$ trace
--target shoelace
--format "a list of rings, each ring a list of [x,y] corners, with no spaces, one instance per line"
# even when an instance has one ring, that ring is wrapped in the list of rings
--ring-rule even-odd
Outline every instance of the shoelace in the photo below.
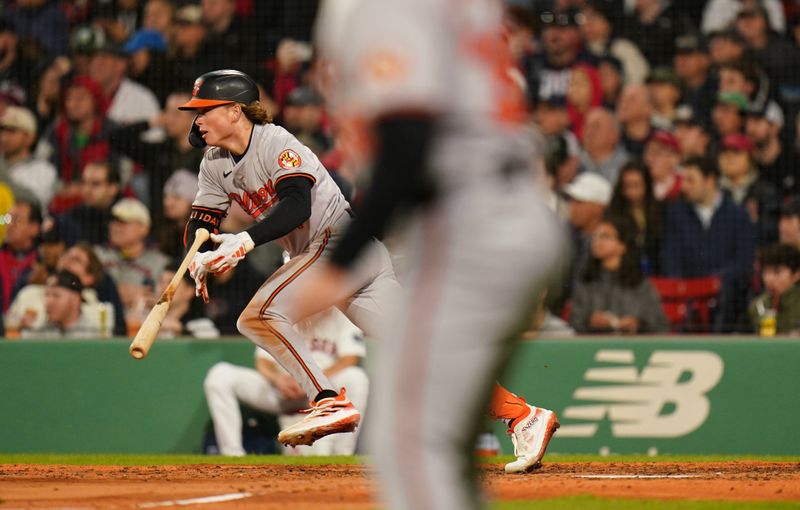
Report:
[[[331,400],[333,401],[314,404],[313,402],[310,403],[311,407],[307,409],[300,410],[299,413],[308,413],[310,417],[315,415],[320,416],[333,413],[341,408],[349,406],[349,402],[347,401]]]

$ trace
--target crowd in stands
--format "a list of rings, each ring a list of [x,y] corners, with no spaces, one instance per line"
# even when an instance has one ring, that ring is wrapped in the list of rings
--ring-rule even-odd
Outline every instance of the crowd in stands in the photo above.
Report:
[[[505,37],[516,65],[507,71],[530,98],[530,124],[539,132],[550,206],[570,231],[570,255],[547,300],[550,314],[577,333],[643,334],[682,330],[686,328],[658,306],[664,279],[712,278],[719,284],[706,332],[764,332],[763,324],[776,324],[775,333],[800,332],[800,301],[795,297],[800,263],[800,0],[508,0]],[[233,67],[254,76],[275,119],[318,155],[350,199],[362,180],[346,161],[319,87],[322,71],[310,44],[316,0],[10,0],[0,6],[0,310],[6,336],[104,336],[132,334],[178,265],[183,253],[183,231],[197,187],[197,170],[204,153],[187,142],[194,115],[176,109],[190,97],[194,78],[210,70]],[[281,250],[267,244],[235,269],[209,282],[210,303],[193,299],[191,282],[179,289],[163,334],[206,336],[235,334],[236,317],[255,289],[280,263]],[[235,203],[220,229],[237,233],[252,221]]]

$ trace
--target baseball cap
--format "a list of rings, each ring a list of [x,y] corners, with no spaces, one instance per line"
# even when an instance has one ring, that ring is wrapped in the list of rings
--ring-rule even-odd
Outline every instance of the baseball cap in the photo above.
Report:
[[[186,169],[178,169],[168,178],[164,185],[163,194],[169,194],[178,196],[189,202],[193,202],[198,192],[198,178],[197,174]]]
[[[307,106],[305,105],[319,106],[323,104],[323,98],[313,89],[309,87],[297,87],[288,96],[286,100],[286,105],[299,106]]]
[[[606,206],[609,204],[612,193],[612,187],[608,180],[596,173],[587,171],[580,174],[570,183],[564,188],[564,192],[571,198],[575,200],[580,201],[600,204]]]
[[[202,24],[202,7],[198,5],[190,4],[184,6],[177,10],[175,17],[176,24],[189,25]]]
[[[26,108],[15,106],[8,106],[0,119],[0,127],[5,128],[16,129],[32,135],[36,135],[37,127],[36,120],[31,111]]]
[[[741,8],[737,14],[737,18],[751,17],[760,16],[768,20],[768,16],[766,10],[762,6],[757,4],[753,4]]]
[[[681,83],[680,79],[672,68],[668,67],[656,67],[648,76],[646,82],[648,84],[656,83],[659,84],[669,84],[680,89]]]
[[[126,222],[138,222],[143,224],[149,226],[151,222],[150,214],[146,206],[140,200],[133,198],[123,198],[114,204],[111,210],[111,217],[119,221]]]
[[[717,96],[717,104],[722,104],[733,105],[737,107],[740,112],[744,112],[748,110],[749,106],[749,102],[747,98],[740,93],[736,92],[732,92],[719,92]]]
[[[771,123],[780,127],[783,127],[784,123],[784,115],[780,106],[774,100],[770,100],[765,103],[759,104],[753,103],[747,114],[753,117],[765,118],[767,120]]]
[[[661,130],[656,130],[651,136],[648,140],[648,143],[654,142],[659,143],[671,149],[675,152],[680,152],[680,145],[678,140],[676,136],[669,131]]]
[[[711,36],[711,39],[724,39],[728,41],[733,42],[742,46],[746,46],[747,45],[746,41],[740,33],[736,29],[731,28],[727,29],[714,32]]]
[[[800,198],[792,196],[785,199],[781,205],[780,212],[781,216],[800,216]]]
[[[729,150],[731,151],[750,152],[754,149],[754,145],[750,139],[746,135],[738,133],[726,135],[722,140],[720,148],[721,151]]]
[[[26,99],[26,91],[20,86],[10,80],[5,80],[0,83],[0,101],[4,101],[5,103],[20,106],[24,104]]]
[[[707,49],[704,39],[698,34],[691,33],[689,34],[685,34],[680,36],[675,39],[675,50],[677,54],[700,53],[705,53]]]
[[[73,273],[67,270],[60,270],[49,276],[46,281],[46,286],[54,286],[61,287],[74,292],[81,294],[84,288],[79,278]]]
[[[144,49],[156,52],[164,52],[168,49],[166,41],[161,33],[152,29],[140,29],[135,32],[128,40],[125,44],[122,49],[127,54],[132,54]]]

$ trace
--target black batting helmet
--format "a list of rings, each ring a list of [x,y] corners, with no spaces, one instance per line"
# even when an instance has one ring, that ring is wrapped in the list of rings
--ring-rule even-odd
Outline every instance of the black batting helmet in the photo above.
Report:
[[[236,70],[217,70],[202,75],[195,80],[191,100],[179,107],[180,110],[191,110],[212,107],[235,102],[249,104],[259,99],[259,92],[256,82],[246,74]]]

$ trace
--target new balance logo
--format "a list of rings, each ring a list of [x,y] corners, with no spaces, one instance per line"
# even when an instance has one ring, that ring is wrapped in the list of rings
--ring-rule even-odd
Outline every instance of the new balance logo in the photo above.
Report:
[[[654,351],[640,373],[634,364],[634,352],[630,350],[599,350],[594,359],[603,366],[587,369],[583,379],[591,384],[577,388],[572,397],[577,400],[591,402],[567,407],[560,414],[562,421],[559,437],[592,437],[596,434],[600,421],[610,420],[612,436],[622,438],[670,438],[683,436],[692,432],[701,426],[709,416],[710,404],[706,394],[718,384],[724,371],[724,363],[716,353],[705,351]],[[563,423],[568,420],[574,423]]]

